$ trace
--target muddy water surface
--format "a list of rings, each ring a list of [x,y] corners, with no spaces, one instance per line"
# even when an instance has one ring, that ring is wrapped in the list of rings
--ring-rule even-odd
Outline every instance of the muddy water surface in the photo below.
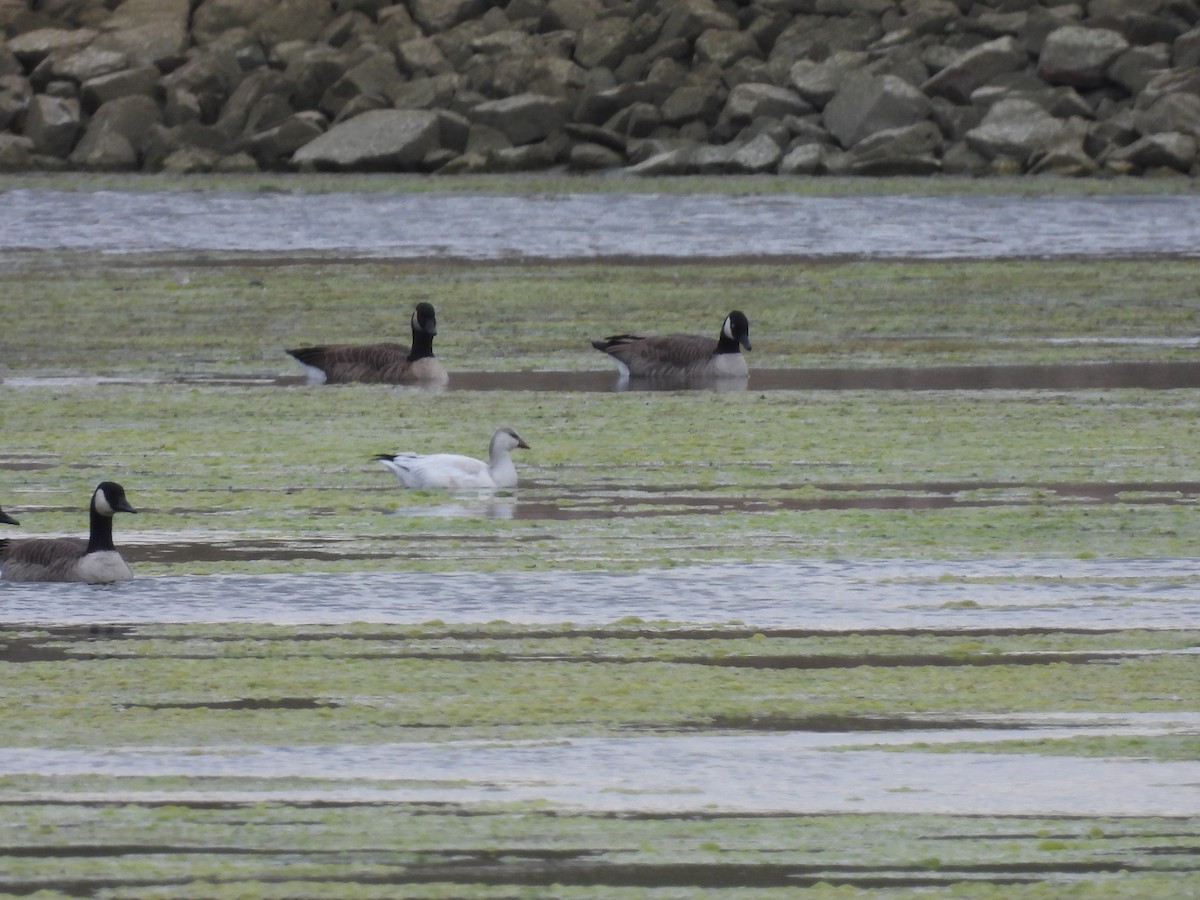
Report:
[[[143,577],[117,586],[0,583],[0,614],[5,622],[85,624],[179,622],[321,623],[442,621],[460,623],[500,620],[516,623],[609,623],[625,618],[837,630],[892,628],[1189,628],[1200,622],[1200,570],[1193,559],[1017,560],[948,561],[915,560],[806,560],[792,563],[692,566],[627,573],[584,572],[378,573],[304,575]]]
[[[171,802],[385,802],[460,803],[546,801],[557,807],[613,812],[796,813],[926,813],[1007,815],[1162,816],[1194,815],[1200,807],[1200,762],[1124,761],[1007,754],[892,752],[876,749],[838,750],[849,745],[895,745],[1012,738],[1012,732],[1000,728],[990,731],[916,731],[899,737],[871,733],[677,736],[523,742],[463,742],[361,746],[114,749],[101,755],[67,750],[7,751],[0,761],[0,775],[18,774],[278,779],[278,789],[170,792]],[[1096,734],[1158,734],[1194,731],[1200,721],[1135,717],[1107,726],[1043,727],[1021,732],[1026,736],[1051,738]],[[336,783],[318,788],[287,783],[289,779],[325,779]],[[155,795],[121,792],[126,800],[154,800]]]
[[[801,196],[612,193],[519,195],[414,193],[398,194],[187,191],[65,191],[22,189],[0,193],[0,250],[78,250],[119,254],[208,250],[256,253],[312,251],[375,258],[556,259],[625,256],[679,258],[750,256],[780,257],[981,258],[1169,254],[1195,256],[1200,248],[1200,198],[1193,196],[1098,196],[1094,197],[934,196],[805,197]]]

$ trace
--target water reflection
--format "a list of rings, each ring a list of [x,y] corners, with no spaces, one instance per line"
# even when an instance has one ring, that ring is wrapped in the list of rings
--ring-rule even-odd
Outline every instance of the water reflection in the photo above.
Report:
[[[869,196],[817,197],[780,194],[606,193],[508,195],[492,193],[343,193],[192,191],[74,191],[20,189],[0,193],[0,250],[77,250],[115,254],[205,251],[397,259],[436,258],[496,260],[596,258],[916,258],[1104,257],[1174,254],[1194,257],[1200,244],[1200,198],[1186,193],[1130,196]]]
[[[894,813],[1107,816],[1194,816],[1200,762],[1059,757],[1022,754],[891,752],[879,749],[840,750],[836,747],[1073,737],[1094,734],[1121,736],[1190,733],[1197,722],[1139,722],[1136,716],[1124,722],[1020,730],[924,731],[895,736],[872,733],[667,736],[413,744],[107,749],[102,751],[8,748],[0,759],[0,777],[22,775],[187,778],[187,788],[169,790],[170,802],[305,802],[548,803],[555,807],[617,812],[772,813]],[[146,800],[149,795],[121,786],[87,792],[90,799]],[[257,779],[255,790],[229,786],[232,778]],[[37,797],[37,791],[21,791],[25,802]]]
[[[440,518],[475,518],[509,520],[517,516],[518,501],[515,497],[493,496],[481,496],[477,498],[463,498],[459,495],[454,501],[433,506],[401,506],[394,510],[393,515],[413,517],[426,516]]]
[[[727,623],[857,632],[868,629],[1080,628],[1194,628],[1200,619],[1200,570],[1194,559],[988,559],[968,561],[884,560],[811,560],[771,563],[695,565],[627,572],[530,570],[486,572],[397,572],[269,575],[143,576],[115,587],[0,582],[0,622],[66,624],[233,622],[340,624],[352,622],[409,623],[437,620],[462,624],[502,620],[517,623],[609,623],[631,617],[652,621]]]
[[[638,378],[624,379],[610,371],[452,371],[448,386],[396,386],[395,391],[410,392],[475,391],[588,392],[707,390],[714,391],[903,390],[1023,390],[1172,389],[1200,387],[1200,362],[1182,361],[1097,363],[898,366],[754,369],[746,379],[735,378],[683,381]],[[171,377],[31,376],[8,377],[4,383],[7,388],[52,388],[114,384],[142,385],[160,383],[247,387],[308,385],[303,375],[235,375],[191,374]],[[340,385],[320,390],[354,389]]]

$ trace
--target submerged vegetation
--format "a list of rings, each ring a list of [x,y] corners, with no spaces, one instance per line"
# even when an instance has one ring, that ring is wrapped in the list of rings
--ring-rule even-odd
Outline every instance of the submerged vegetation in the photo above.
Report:
[[[454,372],[486,387],[487,372],[609,372],[609,362],[587,346],[588,338],[622,329],[713,331],[734,304],[751,312],[752,373],[788,368],[1185,361],[1194,355],[1196,263],[1191,261],[897,262],[505,265],[440,262],[264,265],[239,261],[38,260],[0,273],[4,304],[23,313],[5,355],[4,506],[28,512],[26,528],[77,531],[79,504],[100,477],[120,478],[145,513],[121,536],[143,574],[495,566],[622,567],[716,559],[1009,554],[1170,556],[1188,553],[1200,538],[1194,509],[1198,402],[1195,390],[853,391],[755,389],[736,392],[639,392],[454,389]],[[316,341],[405,340],[411,306],[420,299],[434,302],[442,329],[435,348],[453,375],[445,394],[370,385],[307,388],[283,348]],[[372,457],[399,449],[480,454],[497,425],[514,426],[534,447],[520,458],[521,490],[500,504],[468,504],[448,519],[445,495],[403,491]],[[303,543],[312,553],[222,555],[202,546],[214,536]]]
[[[118,524],[117,542],[141,578],[219,573],[620,569],[817,557],[1194,557],[1200,540],[1194,448],[1200,443],[1200,399],[1194,389],[888,390],[767,389],[764,372],[791,369],[1192,362],[1198,323],[1196,260],[941,262],[794,261],[497,263],[13,254],[0,263],[0,304],[9,322],[0,369],[5,445],[0,452],[0,501],[30,534],[82,532],[87,498],[99,479],[119,479],[141,514]],[[898,753],[956,752],[1193,761],[1200,748],[1184,727],[1045,737],[1016,730],[1051,716],[1193,716],[1200,691],[1196,630],[1129,631],[829,633],[625,621],[598,629],[570,625],[174,625],[37,628],[6,617],[0,632],[0,722],[10,751],[300,747],[352,754],[383,744],[833,731],[847,738],[829,754],[878,750],[877,733]],[[895,897],[914,891],[964,898],[1177,896],[1200,891],[1195,855],[1200,819],[903,815],[747,815],[719,812],[608,814],[526,803],[396,803],[389,779],[156,775],[84,771],[0,777],[0,895],[128,897],[672,897]],[[747,391],[621,392],[552,383],[611,366],[587,342],[619,330],[713,332],[732,307],[748,312],[754,348]],[[444,393],[366,385],[308,388],[283,348],[325,341],[405,340],[413,304],[434,303],[451,387]],[[481,454],[495,426],[514,426],[532,446],[518,461],[520,489],[491,499],[402,490],[372,457],[399,449]],[[923,742],[928,729],[978,729],[1000,721],[1012,729],[1008,740]],[[521,390],[493,390],[489,377],[558,372]],[[292,190],[293,181],[264,177],[249,189]],[[439,189],[494,189],[488,182],[437,182]],[[85,190],[65,175],[42,186]],[[746,180],[738,190],[785,189]],[[359,190],[395,188],[366,177]],[[537,180],[528,190],[570,189]]]

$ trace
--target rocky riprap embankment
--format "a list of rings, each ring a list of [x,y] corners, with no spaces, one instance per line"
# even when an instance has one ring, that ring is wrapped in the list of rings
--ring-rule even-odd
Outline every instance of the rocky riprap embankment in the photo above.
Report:
[[[69,169],[171,171],[311,170],[459,172],[528,170],[564,166],[583,171],[620,168],[639,174],[737,173],[832,174],[1196,173],[1200,126],[1200,4],[1195,0],[642,0],[406,0],[0,0],[0,168],[11,171]]]

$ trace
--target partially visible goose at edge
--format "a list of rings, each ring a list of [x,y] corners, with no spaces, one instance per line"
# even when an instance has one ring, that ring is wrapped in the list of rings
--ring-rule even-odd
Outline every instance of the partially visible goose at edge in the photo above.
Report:
[[[20,523],[4,512],[2,508],[0,508],[0,523],[18,526]]]
[[[116,512],[137,513],[128,501],[123,486],[109,481],[100,483],[92,495],[90,503],[90,529],[88,538],[0,539],[0,577],[8,581],[106,583],[131,579],[133,575],[129,567],[114,547],[112,535],[112,519]]]
[[[326,345],[294,349],[286,351],[305,367],[310,384],[359,382],[370,383],[442,385],[448,381],[447,371],[433,353],[433,339],[437,333],[435,309],[430,303],[423,302],[416,305],[411,321],[412,345],[408,347],[395,343]]]
[[[729,313],[723,322],[718,339],[696,335],[674,334],[659,336],[643,336],[631,334],[614,335],[591,343],[593,347],[610,355],[616,363],[622,378],[632,377],[654,379],[698,379],[748,376],[748,366],[739,348],[751,349],[748,318],[741,312],[736,310]]]
[[[488,462],[465,456],[447,453],[423,454],[404,452],[393,454],[379,454],[376,458],[399,478],[405,487],[416,489],[484,490],[515,487],[518,480],[516,468],[510,455],[511,451],[518,448],[529,449],[529,445],[510,428],[499,428],[494,432],[490,442]]]

